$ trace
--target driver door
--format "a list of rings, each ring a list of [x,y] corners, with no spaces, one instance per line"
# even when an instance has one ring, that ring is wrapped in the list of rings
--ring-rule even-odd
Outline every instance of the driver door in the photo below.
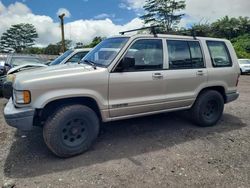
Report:
[[[150,112],[160,110],[164,108],[160,105],[164,100],[165,83],[166,79],[164,67],[163,43],[162,39],[139,39],[134,42],[130,47],[121,61],[113,72],[111,72],[109,80],[109,109],[111,118],[126,116],[132,116],[138,114]],[[129,64],[129,65],[121,67],[124,59],[132,61],[130,62],[124,62]]]

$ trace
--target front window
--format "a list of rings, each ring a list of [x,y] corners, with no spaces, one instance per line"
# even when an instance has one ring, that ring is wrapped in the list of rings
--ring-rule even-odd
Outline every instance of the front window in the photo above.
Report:
[[[131,59],[133,63],[134,64],[122,71],[132,72],[135,71],[150,71],[159,70],[163,69],[163,47],[162,40],[160,39],[140,39],[135,42],[129,49],[124,57],[122,61],[126,59]],[[118,66],[118,70],[119,69],[122,63],[121,61]]]
[[[69,50],[67,51],[60,56],[58,57],[49,64],[51,65],[58,65],[59,64],[67,57],[72,53],[73,53],[73,50]]]
[[[112,62],[115,58],[124,45],[125,45],[129,38],[125,37],[121,37],[119,38],[110,38],[103,41],[98,45],[89,53],[83,58],[83,60],[90,61],[94,63],[95,65],[100,66],[106,67],[112,63]]]
[[[89,52],[87,51],[83,52],[81,52],[77,53],[70,58],[67,62],[68,63],[79,63],[82,58]]]
[[[239,60],[239,63],[242,64],[249,64],[250,66],[250,59],[245,59],[247,60]]]

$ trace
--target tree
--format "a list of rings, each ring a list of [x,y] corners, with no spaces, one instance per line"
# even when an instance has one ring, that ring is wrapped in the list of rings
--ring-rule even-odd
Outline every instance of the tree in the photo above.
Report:
[[[103,40],[105,39],[99,36],[98,38],[98,36],[94,38],[90,44],[84,45],[82,45],[84,44],[80,42],[76,43],[76,48],[75,46],[76,50],[78,48],[92,48],[99,44],[102,40]]]
[[[99,44],[103,39],[102,37],[95,37],[90,44],[83,46],[86,48],[92,48]]]
[[[238,58],[250,58],[250,34],[247,34],[240,36],[232,40],[233,45],[237,54]]]
[[[3,33],[1,38],[0,41],[0,47],[1,45],[3,49],[13,48],[16,52],[20,52],[26,48],[31,46],[34,45],[35,39],[38,38],[38,35],[35,28],[32,24],[28,24],[22,23],[20,24],[12,25],[7,31]]]
[[[55,44],[50,44],[44,49],[44,53],[50,55],[59,55],[61,51],[61,47],[62,43],[61,41]],[[65,45],[67,51],[71,46],[72,42],[71,40],[70,40],[65,40]]]
[[[158,25],[162,26],[163,27],[163,31],[171,31],[175,30],[176,25],[178,24],[184,15],[184,14],[180,12],[181,10],[185,9],[186,5],[184,0],[177,1],[173,0],[146,0],[146,4],[144,6],[145,14],[141,17],[144,21],[145,24]]]

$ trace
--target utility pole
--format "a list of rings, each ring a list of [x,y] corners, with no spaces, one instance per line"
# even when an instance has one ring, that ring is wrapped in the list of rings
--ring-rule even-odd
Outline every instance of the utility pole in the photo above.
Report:
[[[64,18],[65,14],[64,13],[60,15],[59,16],[59,17],[61,21],[61,28],[62,42],[62,48],[61,46],[62,49],[61,50],[63,54],[66,50],[65,45],[64,30]]]

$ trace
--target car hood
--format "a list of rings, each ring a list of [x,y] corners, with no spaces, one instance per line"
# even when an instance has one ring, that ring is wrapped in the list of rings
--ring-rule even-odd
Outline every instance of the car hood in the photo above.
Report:
[[[250,68],[250,64],[240,64],[240,67]]]
[[[72,79],[77,77],[78,76],[84,75],[88,73],[97,72],[105,68],[96,67],[98,68],[96,69],[95,70],[92,66],[84,64],[66,64],[62,65],[58,65],[38,68],[24,71],[16,74],[16,80],[14,84],[14,88],[18,89],[22,89],[22,87],[29,86],[36,84],[40,85],[41,84],[49,84],[67,81],[70,77]]]
[[[35,63],[30,63],[28,64],[20,65],[10,69],[7,73],[7,74],[11,74],[16,73],[23,70],[26,70],[38,67],[47,67],[47,65],[38,63],[34,64]]]

